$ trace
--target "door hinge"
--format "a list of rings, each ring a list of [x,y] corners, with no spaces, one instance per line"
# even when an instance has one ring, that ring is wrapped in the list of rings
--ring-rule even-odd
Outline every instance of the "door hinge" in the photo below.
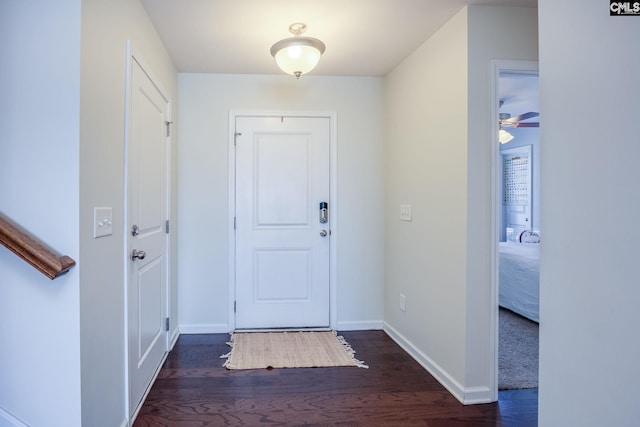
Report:
[[[234,301],[234,306],[233,308],[235,314],[237,310],[237,301]]]
[[[243,134],[239,132],[235,132],[234,137],[234,146],[236,146],[237,142],[237,137],[242,135]]]
[[[170,137],[170,127],[173,122],[169,121],[165,121],[166,127],[166,137]]]
[[[234,227],[234,230],[236,230],[237,220],[236,216],[235,218],[234,216],[234,225],[233,223]]]
[[[165,230],[166,234],[169,234],[170,232],[170,220],[166,220],[165,225]]]
[[[165,327],[166,331],[170,331],[170,319],[168,316],[165,320]]]

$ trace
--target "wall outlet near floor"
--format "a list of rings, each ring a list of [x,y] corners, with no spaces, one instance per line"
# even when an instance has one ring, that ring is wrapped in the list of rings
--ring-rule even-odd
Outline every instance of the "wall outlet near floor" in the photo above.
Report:
[[[400,294],[400,310],[404,312],[406,311],[406,298],[404,294]]]

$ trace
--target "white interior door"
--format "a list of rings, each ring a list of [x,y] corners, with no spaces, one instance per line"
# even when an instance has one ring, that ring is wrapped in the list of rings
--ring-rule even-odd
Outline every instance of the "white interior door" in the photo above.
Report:
[[[236,117],[236,329],[330,327],[330,213],[326,223],[320,222],[320,203],[329,203],[330,191],[330,118],[274,117]]]
[[[128,337],[129,361],[130,413],[134,414],[163,359],[167,349],[166,313],[167,277],[167,235],[165,229],[165,222],[167,218],[167,126],[170,104],[136,60],[132,57],[131,67],[130,107],[128,137],[128,231]]]

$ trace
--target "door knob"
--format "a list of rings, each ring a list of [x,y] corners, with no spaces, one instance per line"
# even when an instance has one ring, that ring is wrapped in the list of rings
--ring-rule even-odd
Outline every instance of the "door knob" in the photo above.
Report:
[[[326,237],[329,233],[328,231],[323,229],[323,230],[320,231],[320,236],[322,237]]]
[[[135,249],[133,249],[131,255],[131,260],[134,261],[137,259],[143,260],[146,256],[146,252],[141,250],[142,251],[138,251]]]

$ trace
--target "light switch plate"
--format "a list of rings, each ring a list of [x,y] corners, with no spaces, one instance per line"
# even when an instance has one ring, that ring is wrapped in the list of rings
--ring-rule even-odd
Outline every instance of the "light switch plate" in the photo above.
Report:
[[[112,235],[113,229],[112,220],[113,220],[111,207],[94,207],[94,238],[97,238]]]
[[[411,205],[407,204],[404,204],[400,205],[400,220],[405,221],[412,221],[412,212]]]

